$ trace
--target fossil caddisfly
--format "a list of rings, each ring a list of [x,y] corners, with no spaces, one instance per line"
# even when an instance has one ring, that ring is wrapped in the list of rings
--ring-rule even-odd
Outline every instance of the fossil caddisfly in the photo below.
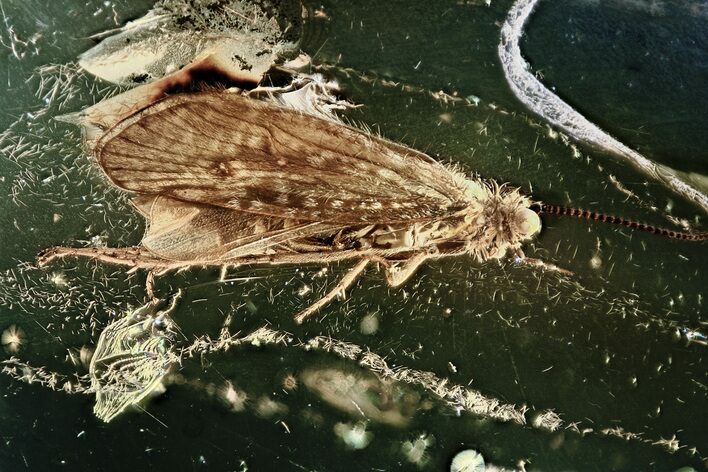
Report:
[[[141,246],[129,248],[51,248],[40,255],[40,264],[62,256],[83,256],[158,272],[195,265],[294,264],[356,260],[355,264],[331,292],[295,317],[300,322],[349,287],[372,261],[384,266],[386,282],[393,287],[404,283],[426,260],[468,254],[482,261],[520,252],[520,246],[541,230],[540,212],[576,214],[568,210],[535,204],[518,190],[473,178],[422,153],[337,122],[226,91],[177,94],[163,99],[121,120],[98,139],[94,149],[95,158],[112,184],[133,194],[132,203],[149,221]]]

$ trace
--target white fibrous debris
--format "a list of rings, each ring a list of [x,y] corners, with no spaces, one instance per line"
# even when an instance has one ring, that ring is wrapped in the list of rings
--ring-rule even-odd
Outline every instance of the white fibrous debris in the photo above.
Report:
[[[535,416],[533,420],[533,425],[540,429],[545,429],[552,432],[557,430],[563,425],[563,421],[558,414],[551,410],[546,410]]]
[[[11,325],[1,333],[0,339],[3,347],[8,353],[12,354],[17,353],[24,342],[25,338],[25,334],[23,330],[15,325]]]
[[[7,375],[20,381],[32,384],[38,384],[56,391],[63,391],[67,393],[93,393],[88,375],[80,376],[76,375],[71,377],[53,372],[44,367],[35,367],[14,357],[2,362],[2,372]]]
[[[667,167],[656,164],[611,136],[587,119],[543,85],[532,72],[529,65],[521,54],[520,41],[526,23],[539,0],[517,0],[510,9],[501,30],[501,41],[498,47],[498,53],[508,84],[518,99],[533,111],[555,126],[561,129],[577,140],[598,146],[626,159],[646,175],[661,182],[674,191],[692,200],[708,212],[708,196],[700,190],[690,185],[679,177],[677,172]]]
[[[593,269],[597,270],[601,268],[602,264],[602,259],[599,253],[595,253],[591,258],[589,262],[590,267]]]
[[[84,370],[88,371],[90,365],[90,361],[93,355],[93,348],[85,345],[79,349],[75,348],[71,348],[67,350],[67,357],[70,362],[76,367],[80,367]]]
[[[486,468],[483,456],[478,451],[471,449],[470,449],[459,452],[453,459],[450,468],[450,472],[485,472]]]
[[[651,444],[664,447],[667,450],[672,453],[676,452],[682,447],[679,441],[674,434],[671,438],[662,438],[658,440],[651,443]]]
[[[412,440],[404,442],[402,446],[402,451],[408,461],[416,465],[421,466],[426,464],[428,460],[428,449],[434,442],[434,438],[426,434],[422,434]]]
[[[256,401],[255,408],[257,415],[266,419],[270,419],[274,417],[282,417],[288,413],[288,407],[284,403],[274,400],[267,396],[262,396]]]
[[[88,242],[91,247],[107,247],[107,235],[103,234],[99,235],[95,235],[91,237],[90,238]]]
[[[63,288],[69,286],[68,279],[64,273],[60,272],[55,272],[50,274],[49,278],[50,282],[58,288]]]
[[[121,85],[139,85],[164,77],[203,57],[211,56],[219,63],[231,70],[238,71],[246,78],[258,80],[283,53],[294,48],[294,44],[286,36],[286,30],[298,27],[293,24],[298,18],[280,18],[271,12],[264,11],[259,5],[241,0],[159,0],[146,16],[128,23],[116,33],[105,38],[95,47],[80,56],[79,63],[82,68],[103,79]]]
[[[371,335],[375,334],[378,330],[379,326],[379,322],[378,317],[376,313],[372,313],[363,317],[360,323],[360,332],[365,335]]]
[[[291,338],[291,334],[281,332],[265,327],[261,327],[243,338],[243,341],[257,346],[279,344],[286,345]]]
[[[303,284],[297,291],[297,295],[301,297],[303,297],[308,294],[312,290],[311,286],[307,285],[308,284]]]
[[[324,336],[318,336],[311,339],[305,344],[305,349],[332,351],[341,357],[350,359],[354,359],[362,352],[362,348],[356,344],[343,342]]]
[[[248,396],[245,392],[234,387],[233,383],[228,380],[220,390],[219,394],[222,399],[230,408],[233,412],[241,412],[245,410]]]
[[[605,435],[617,437],[628,441],[631,440],[638,439],[641,437],[638,434],[626,431],[621,427],[614,427],[612,428],[607,428],[602,430],[601,433]]]
[[[60,271],[58,277],[48,275],[45,271],[24,264],[0,273],[0,305],[33,317],[36,312],[45,313],[53,320],[49,323],[41,322],[44,328],[62,330],[68,322],[79,319],[86,323],[91,333],[99,333],[104,326],[106,316],[107,296],[111,297],[110,303],[117,305],[135,302],[134,290],[142,292],[144,288],[138,285],[134,274],[129,274],[114,268],[97,272],[93,279],[71,279],[71,283]],[[129,290],[125,289],[124,281],[129,284]],[[124,287],[120,290],[116,290],[116,286]]]
[[[347,448],[355,450],[365,449],[369,445],[373,438],[373,433],[366,430],[366,423],[362,422],[358,422],[353,424],[347,423],[339,423],[335,424],[334,429],[335,434],[343,441]]]
[[[213,352],[226,351],[233,347],[245,344],[249,344],[256,347],[274,344],[280,344],[287,345],[293,337],[288,333],[273,330],[264,326],[243,337],[239,337],[230,333],[227,327],[223,327],[218,338],[214,339],[207,335],[201,336],[197,338],[188,346],[181,349],[179,354],[183,358],[189,358],[194,356]]]

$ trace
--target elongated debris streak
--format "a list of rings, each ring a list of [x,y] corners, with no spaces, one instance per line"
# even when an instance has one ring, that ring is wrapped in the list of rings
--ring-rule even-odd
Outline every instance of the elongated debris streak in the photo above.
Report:
[[[560,128],[576,139],[598,146],[628,160],[649,177],[661,181],[675,192],[693,201],[700,206],[708,213],[708,196],[680,179],[668,168],[658,165],[617,140],[588,120],[544,86],[534,75],[521,53],[519,41],[526,23],[539,0],[517,0],[512,6],[501,29],[501,41],[498,47],[498,52],[507,81],[513,92],[523,104],[555,126]]]
[[[225,352],[232,348],[250,344],[256,346],[277,345],[313,351],[326,352],[357,363],[383,380],[392,380],[418,386],[456,409],[482,417],[552,432],[563,429],[583,435],[594,434],[617,437],[630,441],[635,441],[653,446],[659,446],[672,453],[678,450],[679,443],[675,437],[670,440],[655,440],[636,433],[629,432],[618,426],[601,429],[588,428],[580,429],[580,423],[564,421],[554,409],[535,410],[524,405],[518,406],[504,402],[463,385],[458,384],[429,371],[423,371],[402,366],[391,367],[382,356],[360,345],[326,336],[318,336],[305,340],[299,340],[289,333],[264,326],[245,336],[230,333],[227,328],[223,329],[219,337],[214,339],[204,336],[196,339],[192,344],[181,351],[181,356],[192,357],[202,352]]]
[[[197,338],[188,346],[180,348],[170,347],[166,350],[160,346],[166,343],[163,327],[168,326],[170,334],[180,330],[167,315],[171,309],[156,314],[147,305],[130,313],[107,328],[102,334],[97,349],[97,362],[107,367],[98,377],[96,366],[90,376],[90,386],[88,376],[71,378],[29,365],[14,357],[1,362],[2,372],[27,383],[37,383],[55,390],[70,393],[97,394],[97,404],[94,410],[99,418],[109,422],[132,405],[141,402],[158,384],[172,364],[201,355],[225,351],[245,345],[294,347],[308,351],[323,351],[354,362],[385,380],[392,380],[418,386],[454,408],[498,421],[530,426],[547,431],[555,431],[561,428],[584,435],[594,433],[661,447],[674,454],[682,447],[676,438],[655,440],[626,430],[618,426],[595,430],[591,428],[580,429],[578,422],[567,423],[552,409],[535,411],[525,406],[518,407],[487,396],[478,391],[438,376],[434,373],[400,366],[392,368],[382,356],[362,346],[326,336],[318,336],[305,340],[299,340],[290,333],[263,326],[244,336],[233,334],[225,327],[217,338],[213,339],[206,335]]]

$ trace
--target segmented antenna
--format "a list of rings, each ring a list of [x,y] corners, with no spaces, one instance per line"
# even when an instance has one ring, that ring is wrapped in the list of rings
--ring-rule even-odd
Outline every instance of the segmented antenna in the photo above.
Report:
[[[708,240],[708,233],[690,233],[661,228],[631,220],[627,220],[620,217],[585,210],[542,203],[534,203],[531,208],[539,214],[543,213],[576,217],[582,219],[606,222],[615,224],[675,239],[695,241],[701,241]]]

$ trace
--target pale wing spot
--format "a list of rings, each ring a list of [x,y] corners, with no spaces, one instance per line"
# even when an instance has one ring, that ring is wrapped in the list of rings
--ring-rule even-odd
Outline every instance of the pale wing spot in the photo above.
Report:
[[[319,202],[315,199],[311,197],[306,197],[305,199],[304,197],[303,203],[305,207],[315,207],[319,206]]]
[[[231,169],[230,175],[229,173],[227,178],[237,180],[241,180],[249,177],[249,175],[247,171],[242,171]]]
[[[324,156],[318,155],[311,155],[306,157],[306,161],[311,165],[314,166],[319,166],[324,163],[326,159]]]
[[[400,180],[400,178],[399,174],[395,172],[385,168],[378,168],[377,171],[378,175],[382,177],[383,179],[387,180],[396,181]],[[369,167],[366,168],[369,169]]]
[[[269,144],[266,138],[257,134],[252,134],[250,135],[244,136],[244,144],[249,147],[253,149],[267,149]]]

